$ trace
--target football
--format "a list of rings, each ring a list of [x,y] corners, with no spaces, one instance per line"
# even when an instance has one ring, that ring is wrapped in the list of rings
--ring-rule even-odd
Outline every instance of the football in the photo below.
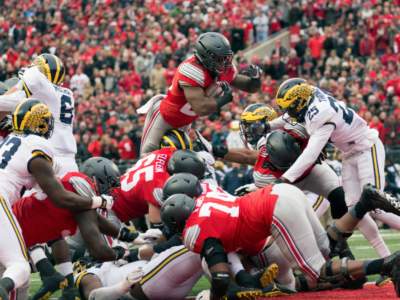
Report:
[[[215,82],[211,84],[205,89],[205,97],[208,98],[217,98],[222,96],[224,92],[224,90],[218,82]]]

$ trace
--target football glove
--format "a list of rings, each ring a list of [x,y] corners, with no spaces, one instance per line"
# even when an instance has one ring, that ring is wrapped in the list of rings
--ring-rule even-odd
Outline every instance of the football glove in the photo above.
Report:
[[[102,196],[92,197],[92,209],[100,208],[104,211],[110,211],[114,203],[114,200],[112,196],[104,195],[100,195]]]
[[[321,151],[318,157],[317,158],[316,163],[321,165],[327,158],[327,153],[325,147],[321,150]]]
[[[135,270],[131,271],[127,276],[125,280],[126,292],[129,292],[134,284],[140,282],[144,274],[144,273],[141,267],[140,267]]]
[[[259,189],[255,184],[248,184],[243,186],[242,186],[235,190],[235,196],[242,196],[251,192],[256,191]]]
[[[55,175],[56,175],[60,172],[62,168],[62,164],[57,160],[53,159],[52,164],[53,170]]]
[[[117,255],[115,260],[117,261],[129,255],[130,253],[130,252],[126,244],[122,242],[115,239],[114,238],[112,245],[113,246],[112,248],[116,253]]]
[[[198,294],[196,298],[196,300],[209,300],[210,298],[210,290],[204,290]]]
[[[25,72],[28,68],[29,67],[22,67],[18,72],[18,78],[23,81],[23,76]]]
[[[243,72],[243,74],[251,78],[251,86],[255,88],[260,88],[262,84],[261,77],[263,73],[262,69],[259,67],[255,65],[251,64],[249,67],[249,69]]]
[[[233,93],[231,86],[228,82],[224,81],[220,82],[219,81],[219,85],[224,89],[224,94],[222,95],[231,95],[233,97],[232,95]]]
[[[195,130],[195,132],[198,138],[198,144],[202,150],[208,152],[212,155],[219,158],[224,158],[228,151],[228,149],[227,147],[223,147],[217,146],[206,140],[198,130]]]
[[[141,233],[141,237],[146,241],[151,244],[152,244],[156,243],[157,239],[162,235],[162,231],[158,229],[150,229],[145,232],[146,233]]]
[[[0,130],[5,131],[13,132],[12,131],[12,122],[11,115],[6,115],[3,120],[0,121]]]
[[[149,240],[145,240],[142,233],[136,232],[132,233],[128,228],[124,227],[122,228],[121,228],[118,236],[117,239],[123,242],[127,242],[131,243],[135,245],[143,245],[148,244],[151,242]]]

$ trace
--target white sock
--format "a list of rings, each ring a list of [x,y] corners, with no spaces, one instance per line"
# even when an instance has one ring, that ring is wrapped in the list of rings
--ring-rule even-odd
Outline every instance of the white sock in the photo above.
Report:
[[[244,270],[244,268],[237,254],[238,253],[233,252],[228,254],[228,267],[231,274],[234,279],[236,275],[239,271]]]
[[[252,276],[256,274],[261,270],[257,268],[253,268],[251,269],[249,274]]]
[[[30,250],[30,255],[33,263],[36,265],[39,261],[43,259],[47,259],[47,258],[44,252],[43,248],[39,247],[37,248],[36,248],[31,251]]]
[[[73,273],[72,263],[70,262],[66,262],[57,265],[59,270],[59,273],[65,277],[66,276],[72,273]]]
[[[376,224],[371,217],[367,214],[368,215],[365,215],[363,219],[359,222],[358,227],[362,234],[373,247],[381,258],[386,257],[390,255],[390,252],[378,231],[378,228]]]
[[[89,298],[88,300],[116,300],[130,291],[130,287],[129,289],[124,279],[124,281],[115,285],[111,287],[105,287],[94,290],[90,293]]]
[[[370,213],[372,218],[380,221],[399,231],[400,231],[400,217],[391,213],[383,212],[385,211],[379,211],[381,212],[374,213]]]

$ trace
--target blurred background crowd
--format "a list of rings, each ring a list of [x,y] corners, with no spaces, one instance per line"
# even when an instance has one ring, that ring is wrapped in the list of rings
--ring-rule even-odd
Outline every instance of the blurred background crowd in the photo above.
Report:
[[[136,110],[156,94],[165,94],[180,63],[193,54],[195,40],[202,32],[217,31],[228,38],[236,55],[233,61],[240,73],[251,64],[258,64],[264,71],[263,92],[253,95],[235,91],[233,102],[212,115],[198,119],[192,126],[216,144],[232,147],[245,147],[238,137],[237,121],[246,106],[261,101],[276,108],[275,95],[280,83],[286,79],[299,76],[307,79],[309,83],[328,91],[337,99],[343,101],[368,122],[369,126],[377,129],[384,144],[392,149],[400,145],[400,79],[399,75],[400,57],[399,48],[400,0],[362,0],[205,0],[197,1],[165,0],[58,0],[0,0],[0,82],[15,76],[20,68],[29,64],[38,54],[49,53],[58,55],[65,64],[67,70],[63,86],[71,89],[74,93],[76,113],[74,133],[78,144],[77,160],[84,160],[93,156],[103,156],[118,162],[131,162],[138,157],[145,116],[136,114]],[[262,57],[252,57],[250,62],[243,57],[243,50],[257,43],[261,43],[288,27],[297,25],[302,27],[300,39],[292,49],[285,49],[278,39],[272,52]],[[219,170],[225,175],[233,166],[225,166]]]

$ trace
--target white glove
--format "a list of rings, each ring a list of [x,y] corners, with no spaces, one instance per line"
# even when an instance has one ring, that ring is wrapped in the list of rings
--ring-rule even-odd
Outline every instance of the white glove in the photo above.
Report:
[[[196,300],[209,300],[210,298],[210,290],[205,290],[201,292],[197,295]]]
[[[150,229],[143,233],[141,235],[142,238],[150,243],[156,243],[157,240],[162,234],[161,230],[157,229]]]
[[[112,196],[104,195],[100,195],[102,196],[92,197],[92,209],[95,209],[100,208],[103,210],[110,211],[114,203],[114,200]]]
[[[255,184],[248,184],[243,186],[242,186],[235,190],[235,196],[242,196],[251,192],[256,191],[259,189]]]
[[[28,68],[29,67],[22,67],[18,72],[18,77],[22,82],[23,80],[23,76],[25,72]]]
[[[114,261],[114,264],[118,267],[120,267],[129,263],[125,258],[124,258]]]
[[[143,233],[136,232],[139,234],[138,237],[131,242],[134,245],[145,245],[150,243],[150,241],[145,238],[144,239]]]
[[[199,142],[205,147],[203,147],[205,151],[208,151],[211,155],[215,155],[213,153],[213,149],[212,144],[203,137],[201,133],[197,130],[195,130],[195,132],[199,140]]]
[[[124,282],[128,292],[130,291],[133,285],[141,281],[144,274],[144,273],[141,267],[140,267],[128,274]]]
[[[199,151],[201,152],[197,152],[204,160],[206,164],[206,166],[213,166],[215,163],[215,159],[209,152],[203,151]]]
[[[52,165],[55,176],[56,175],[60,172],[62,168],[62,164],[58,161],[54,159],[53,160]]]

